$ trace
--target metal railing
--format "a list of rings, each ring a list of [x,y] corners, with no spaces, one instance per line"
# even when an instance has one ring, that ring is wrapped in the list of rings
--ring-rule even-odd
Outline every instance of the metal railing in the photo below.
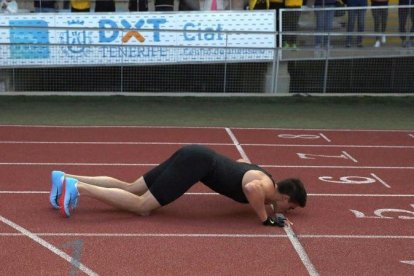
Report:
[[[166,55],[156,62],[143,64],[122,62],[115,64],[88,64],[84,65],[70,64],[51,64],[16,66],[6,66],[0,63],[0,90],[2,94],[35,93],[74,93],[87,92],[93,94],[105,92],[118,94],[127,93],[147,94],[172,93],[216,94],[221,93],[253,95],[263,94],[272,95],[298,93],[391,94],[414,94],[414,45],[404,44],[402,38],[406,41],[410,41],[414,34],[409,32],[401,33],[400,9],[414,9],[412,6],[369,7],[359,8],[343,8],[345,15],[332,18],[332,27],[327,31],[317,29],[317,12],[339,10],[334,8],[317,9],[306,7],[299,9],[283,9],[279,11],[278,32],[272,32],[276,45],[251,48],[247,46],[229,46],[227,42],[222,45],[203,47],[189,45],[165,46],[166,51],[185,51],[194,55],[194,60],[167,60]],[[363,31],[350,30],[347,28],[349,11],[365,10]],[[374,27],[373,10],[388,10],[387,31],[378,33]],[[129,54],[151,49],[144,46],[108,45],[108,56],[113,51]],[[0,42],[0,52],[4,57],[11,47],[28,47],[27,44],[8,45]],[[238,35],[243,32],[221,30],[225,42],[230,36]],[[295,29],[291,28],[289,16],[300,12]],[[216,60],[207,59],[203,60],[199,57],[212,55],[212,51],[224,54]],[[62,42],[55,45],[48,45],[51,51],[60,51],[62,46],[69,47]],[[348,45],[349,37],[361,37],[360,43]],[[89,44],[85,49],[102,51],[99,45]],[[194,32],[215,34],[216,30],[189,30]],[[246,60],[228,58],[232,52],[236,55],[246,57]],[[316,45],[317,35],[322,42],[326,36],[326,44]],[[244,33],[253,36],[261,33],[253,30]],[[168,32],[172,33],[182,31],[173,29],[159,32]],[[253,57],[260,50],[262,59]],[[375,47],[377,39],[381,42],[379,47]],[[0,33],[5,31],[5,27],[0,26]],[[32,47],[42,47],[38,43]],[[295,45],[291,43],[293,36]]]

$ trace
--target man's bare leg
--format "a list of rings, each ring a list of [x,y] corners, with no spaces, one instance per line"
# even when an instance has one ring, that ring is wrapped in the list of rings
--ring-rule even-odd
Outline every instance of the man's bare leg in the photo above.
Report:
[[[132,212],[137,214],[144,215],[148,215],[151,211],[160,207],[162,207],[153,195],[152,195],[150,191],[145,192],[141,197],[132,193],[119,188],[106,188],[88,184],[78,180],[77,187],[78,191],[80,195],[84,195],[98,200],[106,203],[118,209]]]
[[[87,183],[90,185],[106,188],[116,188],[124,190],[137,195],[142,195],[149,190],[142,176],[132,183],[123,181],[112,177],[106,176],[84,176],[68,174],[65,174],[65,176],[77,179],[80,182]]]

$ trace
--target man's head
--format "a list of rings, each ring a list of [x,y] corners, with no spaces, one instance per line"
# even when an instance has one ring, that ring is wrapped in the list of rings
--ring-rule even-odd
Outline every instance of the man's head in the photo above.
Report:
[[[305,207],[306,205],[307,197],[307,193],[305,189],[303,184],[300,179],[293,178],[290,178],[277,182],[277,189],[279,193],[288,197],[288,203],[290,203],[290,209],[294,209],[296,206]]]

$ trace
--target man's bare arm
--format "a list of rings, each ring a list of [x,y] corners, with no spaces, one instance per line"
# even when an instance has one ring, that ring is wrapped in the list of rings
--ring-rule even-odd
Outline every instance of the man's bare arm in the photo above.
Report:
[[[266,220],[268,216],[265,205],[265,194],[262,188],[261,183],[259,180],[254,180],[250,182],[243,186],[243,189],[247,199],[248,199],[249,203],[256,213],[262,222]]]

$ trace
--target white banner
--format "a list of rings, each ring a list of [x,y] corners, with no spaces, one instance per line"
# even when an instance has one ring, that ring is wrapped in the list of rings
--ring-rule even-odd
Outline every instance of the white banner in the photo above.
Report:
[[[274,52],[276,31],[274,11],[222,11],[218,12],[141,13],[56,13],[4,15],[0,16],[0,67],[46,65],[50,66],[69,65],[161,64],[207,62],[272,61]]]

